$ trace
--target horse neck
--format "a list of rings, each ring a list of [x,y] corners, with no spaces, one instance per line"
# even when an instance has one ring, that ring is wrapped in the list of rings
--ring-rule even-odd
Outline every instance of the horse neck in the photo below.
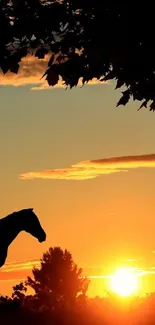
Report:
[[[10,215],[7,217],[6,218],[3,223],[3,231],[4,241],[6,241],[9,246],[11,243],[23,229],[22,226],[20,216],[16,215]]]

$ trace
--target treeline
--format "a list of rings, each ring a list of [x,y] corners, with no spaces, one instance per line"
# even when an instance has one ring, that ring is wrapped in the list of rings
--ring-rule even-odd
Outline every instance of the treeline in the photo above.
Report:
[[[153,294],[143,297],[133,297],[127,300],[122,300],[114,296],[109,296],[102,298],[99,297],[91,298],[87,296],[87,292],[90,282],[88,278],[83,275],[83,270],[75,264],[70,253],[67,250],[63,251],[60,247],[51,248],[45,253],[40,261],[40,268],[34,267],[32,271],[32,277],[28,277],[25,282],[22,282],[13,287],[12,296],[8,297],[0,296],[0,325],[8,325],[12,324],[19,325],[29,325],[33,324],[40,325],[48,325],[52,324],[57,325],[101,325],[105,324],[110,325],[115,324],[153,324],[155,320],[155,295]],[[34,294],[29,294],[29,289],[33,290]]]

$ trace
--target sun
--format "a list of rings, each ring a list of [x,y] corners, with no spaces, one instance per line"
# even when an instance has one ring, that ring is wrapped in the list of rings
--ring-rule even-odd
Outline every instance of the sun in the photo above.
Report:
[[[138,285],[138,281],[137,276],[133,271],[132,269],[128,268],[119,268],[110,278],[110,286],[112,291],[123,297],[125,297],[129,296],[133,294],[137,291]]]

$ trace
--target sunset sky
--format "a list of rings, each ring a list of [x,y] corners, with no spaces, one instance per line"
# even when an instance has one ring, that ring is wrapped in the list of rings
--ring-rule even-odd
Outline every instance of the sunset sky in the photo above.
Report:
[[[0,218],[23,208],[33,207],[47,233],[47,241],[40,245],[36,240],[26,233],[21,233],[10,247],[7,263],[0,271],[0,294],[10,294],[12,286],[28,275],[33,265],[38,265],[38,260],[49,247],[58,246],[71,252],[76,263],[84,268],[84,273],[92,278],[89,294],[94,295],[103,295],[105,290],[108,290],[107,276],[117,268],[123,265],[136,268],[141,275],[140,280],[141,284],[140,293],[155,291],[155,207],[154,203],[155,187],[155,114],[145,110],[137,111],[139,103],[130,102],[126,107],[115,108],[120,95],[120,91],[114,91],[114,83],[106,84],[92,84],[84,87],[66,91],[62,86],[52,89],[46,89],[46,85],[40,79],[46,63],[43,61],[39,63],[33,60],[25,60],[18,76],[7,75],[5,78],[0,74],[0,148],[1,152],[0,187],[1,198],[0,211]],[[120,159],[109,160],[120,156]]]

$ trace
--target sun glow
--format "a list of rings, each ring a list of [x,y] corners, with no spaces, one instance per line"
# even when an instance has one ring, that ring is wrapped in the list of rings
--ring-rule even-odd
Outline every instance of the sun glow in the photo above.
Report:
[[[133,294],[137,291],[138,285],[138,281],[137,276],[133,271],[132,269],[128,268],[119,268],[110,278],[110,286],[112,291],[123,297],[125,297],[129,296]]]

